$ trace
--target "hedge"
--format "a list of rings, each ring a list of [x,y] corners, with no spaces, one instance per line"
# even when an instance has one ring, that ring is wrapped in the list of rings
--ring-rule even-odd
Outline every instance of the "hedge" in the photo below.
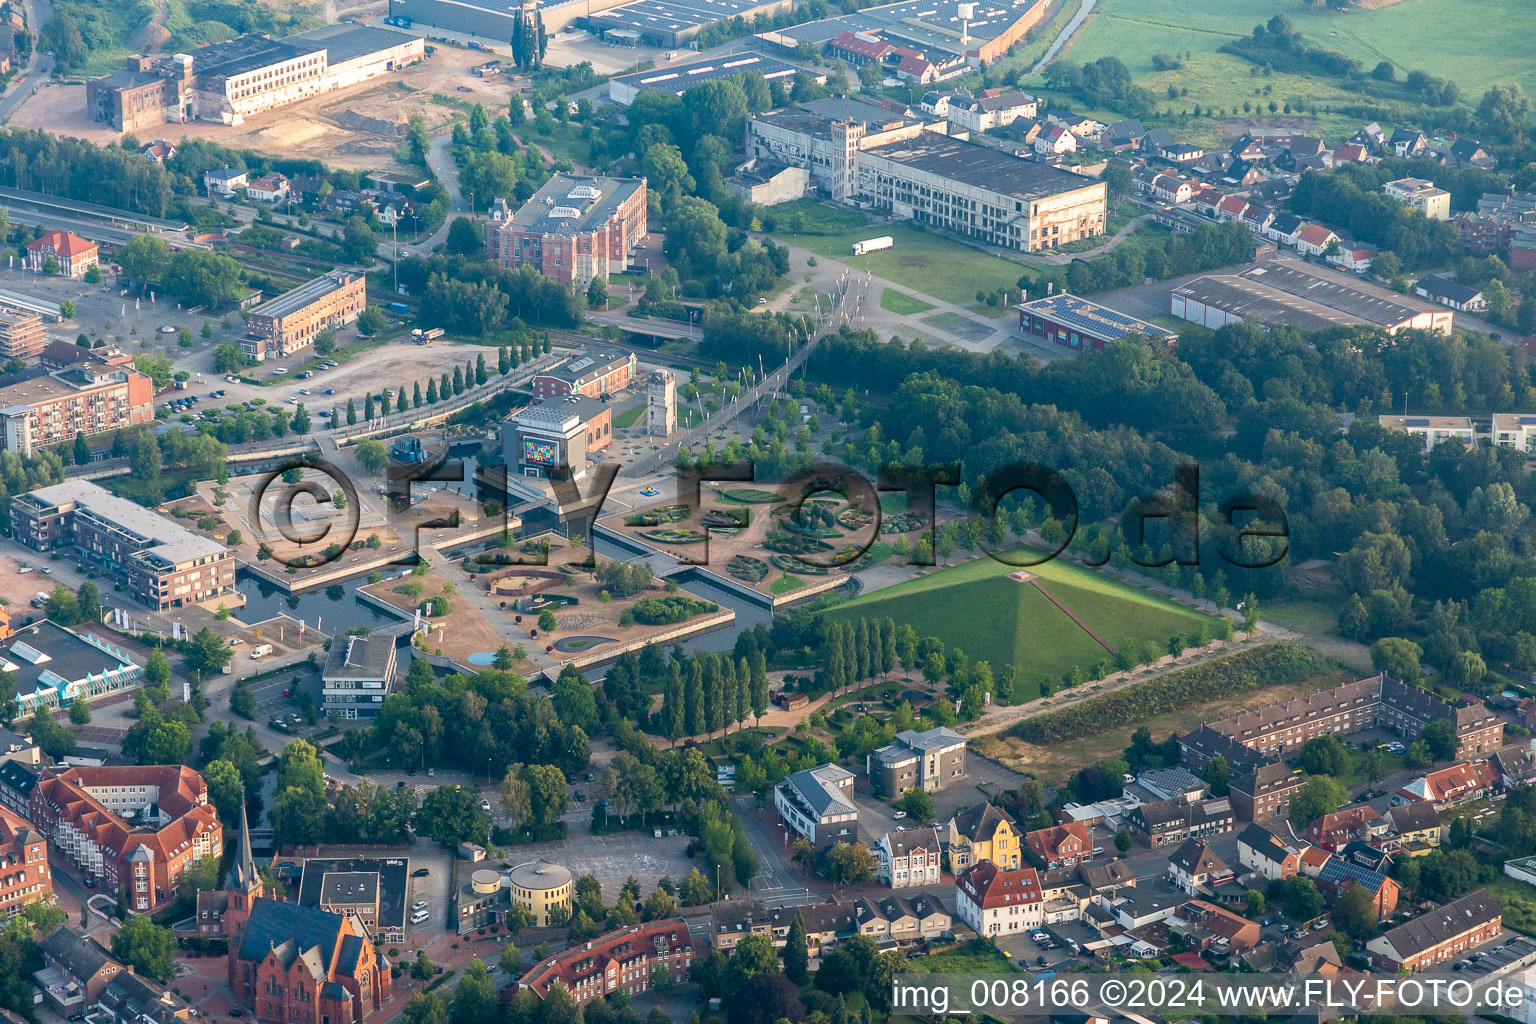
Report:
[[[1318,671],[1323,666],[1313,649],[1285,640],[1179,670],[1069,707],[1032,718],[1009,729],[1008,734],[1034,744],[1049,744],[1094,735],[1107,727],[1146,720],[1154,716],[1234,694],[1293,682]]]

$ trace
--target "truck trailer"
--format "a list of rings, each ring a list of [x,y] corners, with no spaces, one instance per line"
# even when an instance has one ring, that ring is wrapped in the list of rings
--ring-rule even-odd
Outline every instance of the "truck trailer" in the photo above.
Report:
[[[852,248],[852,255],[860,255],[892,248],[895,240],[890,236],[880,236],[853,243]]]

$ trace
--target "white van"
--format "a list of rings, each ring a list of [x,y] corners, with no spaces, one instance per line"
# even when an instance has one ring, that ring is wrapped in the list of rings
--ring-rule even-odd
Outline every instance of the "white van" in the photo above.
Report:
[[[430,911],[423,909],[413,913],[410,919],[410,923],[414,925],[420,924],[426,922],[430,915]]]
[[[274,647],[269,644],[261,644],[251,650],[250,659],[256,660],[272,653]]]

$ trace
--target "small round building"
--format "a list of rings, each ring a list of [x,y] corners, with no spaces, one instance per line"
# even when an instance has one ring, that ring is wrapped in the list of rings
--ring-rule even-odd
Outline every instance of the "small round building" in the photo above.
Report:
[[[562,924],[567,920],[573,891],[572,873],[564,867],[547,861],[540,860],[523,864],[511,869],[508,875],[512,902],[531,912],[533,926],[540,927]]]

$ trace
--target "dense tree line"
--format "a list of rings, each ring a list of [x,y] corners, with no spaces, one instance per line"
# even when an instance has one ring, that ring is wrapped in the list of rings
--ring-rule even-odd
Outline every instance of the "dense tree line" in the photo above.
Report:
[[[400,284],[413,294],[422,296],[419,318],[464,333],[479,334],[502,327],[516,328],[528,323],[557,327],[574,327],[583,309],[581,297],[529,267],[506,269],[482,259],[461,256],[428,258],[413,256],[399,262]]]

